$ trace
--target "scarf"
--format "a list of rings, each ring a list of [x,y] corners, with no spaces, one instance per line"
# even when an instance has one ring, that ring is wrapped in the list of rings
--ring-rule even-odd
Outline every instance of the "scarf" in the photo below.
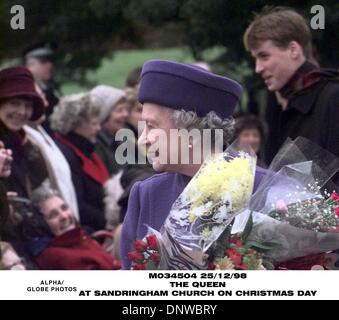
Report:
[[[70,148],[82,161],[82,168],[85,173],[95,181],[102,185],[108,180],[109,174],[104,164],[100,158],[99,158],[95,152],[92,152],[89,157],[84,154],[76,145],[72,143],[59,133],[55,133],[56,138],[61,142]]]
[[[294,74],[284,87],[279,91],[283,98],[288,99],[288,100],[294,97],[302,95],[309,90],[316,84],[321,80],[334,81],[339,81],[339,70],[333,69],[327,69],[319,68],[307,61],[294,73]]]

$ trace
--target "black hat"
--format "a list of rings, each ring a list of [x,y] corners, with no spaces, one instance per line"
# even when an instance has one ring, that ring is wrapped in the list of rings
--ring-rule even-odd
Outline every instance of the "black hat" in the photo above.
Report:
[[[53,60],[55,52],[55,46],[54,46],[50,43],[40,43],[32,46],[31,46],[24,51],[23,55],[25,60],[29,59],[30,58],[42,59]]]

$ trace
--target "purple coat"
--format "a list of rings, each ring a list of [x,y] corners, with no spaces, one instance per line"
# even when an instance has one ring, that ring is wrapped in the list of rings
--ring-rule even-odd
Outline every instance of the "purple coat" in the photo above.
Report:
[[[121,256],[123,269],[130,269],[130,262],[127,257],[128,252],[133,251],[132,246],[132,242],[137,239],[143,239],[147,232],[146,224],[154,229],[159,230],[164,223],[166,218],[170,211],[172,205],[190,181],[191,177],[186,176],[176,173],[169,173],[165,173],[157,174],[143,181],[136,182],[131,190],[129,199],[127,212],[123,224],[121,236]],[[267,171],[257,166],[255,178],[254,192]]]

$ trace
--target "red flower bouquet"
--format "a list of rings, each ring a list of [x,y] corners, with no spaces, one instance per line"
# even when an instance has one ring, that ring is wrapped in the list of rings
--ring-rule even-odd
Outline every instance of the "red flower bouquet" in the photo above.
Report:
[[[128,253],[128,257],[132,264],[131,270],[136,270],[157,269],[160,262],[160,258],[159,247],[156,235],[149,235],[143,240],[135,240],[133,243],[134,251]]]

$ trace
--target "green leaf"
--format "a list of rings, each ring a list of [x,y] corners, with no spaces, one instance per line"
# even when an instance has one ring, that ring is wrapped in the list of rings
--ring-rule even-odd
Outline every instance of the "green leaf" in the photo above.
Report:
[[[266,260],[264,259],[262,264],[263,264],[264,267],[268,270],[275,270],[275,267],[273,263],[268,260]]]
[[[229,240],[231,232],[231,225],[229,225],[223,232],[219,237],[217,241],[216,242],[217,244],[215,248],[214,253],[215,258],[222,258],[225,256],[224,253],[225,249],[229,247]]]
[[[256,249],[260,249],[264,251],[270,250],[274,247],[266,244],[268,243],[261,243],[254,241],[249,241],[245,243],[245,247],[248,248],[252,248],[252,247]]]
[[[253,219],[252,210],[251,212],[248,219],[245,227],[243,232],[241,236],[241,239],[245,242],[251,232],[253,225]]]
[[[156,264],[150,259],[149,259],[146,264],[146,270],[157,270],[158,268]]]
[[[271,247],[272,248],[270,249],[275,248],[281,245],[282,244],[280,244],[277,242],[272,241],[270,242],[271,241],[268,241],[260,243],[265,246]]]

